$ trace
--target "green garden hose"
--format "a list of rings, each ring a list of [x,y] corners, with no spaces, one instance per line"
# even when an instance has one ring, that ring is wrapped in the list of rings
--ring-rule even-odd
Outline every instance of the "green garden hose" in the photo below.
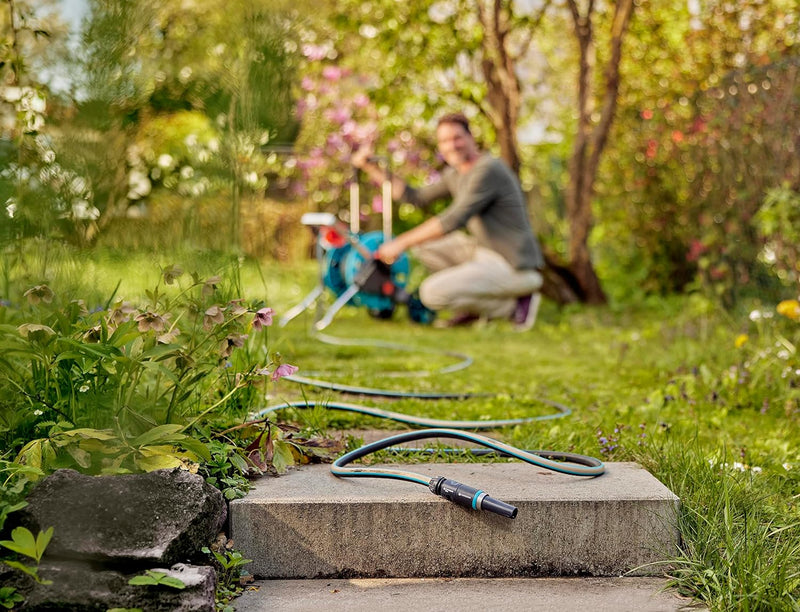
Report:
[[[517,508],[489,496],[482,490],[439,476],[433,478],[410,471],[389,468],[353,467],[348,464],[369,454],[389,448],[398,449],[397,445],[411,441],[430,438],[449,438],[462,440],[482,446],[487,451],[561,473],[576,476],[595,477],[604,473],[605,467],[602,461],[592,457],[571,453],[538,450],[530,451],[522,450],[490,438],[461,430],[490,429],[567,417],[572,413],[570,408],[553,400],[538,399],[538,401],[555,408],[556,412],[545,415],[510,419],[469,421],[440,420],[404,414],[351,403],[336,402],[320,403],[312,401],[286,402],[267,407],[256,413],[259,418],[286,408],[308,408],[320,405],[330,409],[352,412],[396,421],[409,425],[429,428],[399,434],[365,445],[338,458],[331,466],[331,473],[338,477],[362,477],[395,479],[425,485],[434,493],[465,507],[492,512],[508,518],[516,518]],[[301,384],[344,393],[387,398],[442,399],[462,399],[478,397],[492,397],[491,393],[419,392],[399,391],[339,384],[318,378],[291,375],[283,378]],[[431,371],[404,373],[404,375],[422,376],[456,371],[470,366],[472,359],[460,353],[422,349],[374,340],[345,340],[327,335],[317,334],[319,341],[339,345],[371,346],[391,350],[434,352],[459,359],[455,365]],[[483,449],[464,449],[479,455]]]

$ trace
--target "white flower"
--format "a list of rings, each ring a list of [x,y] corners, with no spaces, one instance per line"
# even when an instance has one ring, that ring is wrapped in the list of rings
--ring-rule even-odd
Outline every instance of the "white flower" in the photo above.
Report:
[[[758,310],[754,310],[749,313],[749,319],[752,321],[757,321],[763,318],[763,317],[762,313]]]
[[[792,469],[792,464],[788,463],[783,463],[782,466],[784,469],[788,471]]]
[[[75,219],[88,220],[95,220],[99,218],[100,214],[99,210],[95,207],[90,205],[86,200],[80,199],[73,203],[72,208],[72,214]]]
[[[71,192],[75,195],[81,195],[86,192],[87,187],[87,183],[85,179],[79,176],[75,176],[70,183],[69,188]]]
[[[173,163],[173,159],[171,155],[167,154],[161,154],[158,158],[157,163],[159,167],[166,169],[171,167]]]
[[[88,391],[90,387],[86,383],[79,388],[79,392],[84,393]]]
[[[737,471],[743,472],[747,469],[745,465],[743,463],[739,462],[734,462],[733,465],[733,469]]]
[[[133,200],[140,199],[146,196],[151,192],[152,184],[148,176],[142,171],[138,169],[134,169],[129,173],[128,180],[129,190],[126,198]]]

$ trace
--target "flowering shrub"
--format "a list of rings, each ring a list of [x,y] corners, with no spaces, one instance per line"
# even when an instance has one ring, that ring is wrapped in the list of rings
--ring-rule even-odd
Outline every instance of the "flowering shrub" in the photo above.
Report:
[[[320,44],[304,44],[301,51],[305,61],[304,76],[299,84],[296,113],[300,128],[293,155],[281,158],[272,155],[272,168],[292,196],[311,199],[315,208],[336,212],[347,207],[350,184],[357,178],[350,162],[351,155],[362,145],[372,146],[384,166],[390,169],[402,167],[403,176],[417,180],[434,179],[439,165],[430,143],[420,142],[420,134],[426,127],[420,117],[412,124],[392,125],[392,116],[387,118],[371,95],[377,92],[375,77],[344,67],[334,59],[338,55],[330,42]],[[361,217],[382,212],[380,190],[374,185],[361,199]],[[421,217],[414,207],[401,205],[397,212],[401,227],[418,223]]]

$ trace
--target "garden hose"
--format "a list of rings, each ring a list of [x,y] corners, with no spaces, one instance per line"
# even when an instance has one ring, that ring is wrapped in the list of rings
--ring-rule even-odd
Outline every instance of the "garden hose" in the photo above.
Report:
[[[317,406],[362,414],[427,428],[394,435],[366,445],[342,455],[331,465],[331,473],[338,477],[362,477],[395,479],[424,485],[433,493],[464,507],[491,512],[507,518],[516,518],[516,507],[491,497],[483,490],[440,476],[431,477],[400,469],[347,466],[352,462],[378,451],[386,449],[401,450],[397,445],[412,441],[430,438],[450,438],[466,441],[484,447],[483,449],[462,449],[475,455],[494,453],[567,475],[594,477],[604,474],[605,466],[599,459],[574,453],[538,450],[522,450],[488,437],[460,430],[473,429],[491,429],[565,417],[572,413],[570,408],[558,402],[539,398],[538,401],[557,409],[554,413],[529,417],[494,420],[441,420],[404,414],[351,403],[337,402],[320,403],[312,401],[286,402],[267,407],[257,413],[258,419],[285,408],[309,408]],[[283,378],[297,383],[344,393],[387,398],[440,399],[460,399],[494,396],[490,393],[425,392],[412,392],[338,384],[318,378],[291,375]],[[434,352],[459,359],[458,363],[435,371],[413,372],[404,375],[419,376],[452,372],[468,367],[472,362],[471,358],[460,353],[413,348],[403,345],[370,340],[346,340],[317,333],[319,341],[340,345],[371,346],[393,350]]]

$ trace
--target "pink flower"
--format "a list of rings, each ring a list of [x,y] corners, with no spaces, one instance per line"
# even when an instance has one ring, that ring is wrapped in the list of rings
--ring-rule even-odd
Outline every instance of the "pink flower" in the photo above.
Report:
[[[168,325],[168,321],[171,315],[168,313],[161,315],[148,311],[137,315],[134,319],[138,324],[138,328],[140,332],[145,332],[149,330],[152,330],[159,333],[164,331]]]
[[[692,239],[690,243],[689,249],[686,256],[686,260],[689,262],[693,262],[698,260],[703,253],[707,250],[706,246],[700,241],[696,239]]]
[[[253,328],[257,331],[260,331],[263,327],[272,325],[273,320],[274,310],[271,308],[266,307],[261,309],[256,312],[252,324]]]
[[[307,44],[302,47],[303,54],[310,60],[314,61],[318,61],[325,58],[328,52],[326,48],[320,45]]]
[[[283,377],[292,375],[298,371],[299,367],[288,364],[280,364],[271,375],[271,381],[276,381]]]
[[[229,357],[235,348],[239,348],[243,346],[247,336],[246,334],[233,334],[226,337],[222,342],[220,346],[220,355],[222,359]]]
[[[325,118],[334,123],[342,125],[351,119],[351,114],[349,110],[345,108],[341,108],[330,109],[325,111]]]
[[[343,75],[341,68],[334,66],[325,66],[322,71],[322,75],[324,79],[334,82],[339,80]]]
[[[364,108],[368,106],[370,102],[369,98],[366,94],[362,93],[357,93],[353,100],[353,104],[358,108]]]

